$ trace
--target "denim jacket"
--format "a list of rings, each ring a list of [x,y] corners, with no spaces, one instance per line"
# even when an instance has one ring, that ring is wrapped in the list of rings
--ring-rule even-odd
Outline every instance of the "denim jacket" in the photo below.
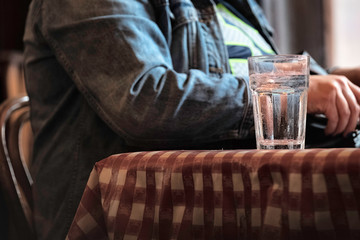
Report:
[[[34,209],[36,228],[40,239],[63,239],[71,223],[89,174],[95,162],[115,153],[138,150],[183,148],[229,139],[243,139],[252,135],[252,109],[247,76],[236,78],[230,74],[227,53],[214,9],[214,1],[204,0],[33,0],[30,6],[24,38],[25,48],[25,72],[27,90],[30,98],[32,127],[35,135],[32,171],[34,179]],[[255,0],[228,0],[230,4],[246,17],[272,46],[271,29]]]

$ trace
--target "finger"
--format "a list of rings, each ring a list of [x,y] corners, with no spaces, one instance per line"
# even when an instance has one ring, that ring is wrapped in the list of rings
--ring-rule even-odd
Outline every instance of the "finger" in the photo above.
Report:
[[[343,93],[346,99],[350,110],[350,114],[347,126],[344,131],[344,136],[346,135],[355,129],[359,118],[359,108],[360,108],[355,95],[354,94],[351,89],[350,86],[347,85],[343,91]]]
[[[339,116],[336,105],[334,100],[334,104],[330,104],[335,107],[333,107],[329,109],[329,110],[325,112],[325,114],[328,120],[327,123],[327,127],[326,125],[325,131],[324,129],[326,135],[332,135],[335,131],[337,127],[339,119]],[[337,97],[335,96],[332,98],[334,99]]]
[[[338,89],[337,91],[336,102],[336,106],[338,114],[339,119],[338,122],[336,129],[333,134],[336,135],[341,133],[344,132],[344,131],[348,124],[350,116],[350,112],[349,105],[342,91],[343,90]]]
[[[351,82],[349,82],[349,86],[355,97],[358,103],[360,104],[360,87]]]

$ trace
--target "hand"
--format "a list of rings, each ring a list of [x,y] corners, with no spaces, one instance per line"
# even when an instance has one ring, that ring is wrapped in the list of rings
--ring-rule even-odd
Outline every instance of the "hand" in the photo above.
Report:
[[[325,134],[329,134],[336,135],[342,133],[344,136],[354,130],[359,119],[360,111],[360,88],[348,80],[345,76],[337,75],[311,75],[310,78],[308,96],[308,108],[307,106],[308,113],[322,113],[326,115],[328,122],[325,130]]]
[[[360,86],[360,65],[359,67],[345,68],[336,68],[335,70],[330,73],[332,74],[341,75],[345,76],[352,82],[358,86]]]

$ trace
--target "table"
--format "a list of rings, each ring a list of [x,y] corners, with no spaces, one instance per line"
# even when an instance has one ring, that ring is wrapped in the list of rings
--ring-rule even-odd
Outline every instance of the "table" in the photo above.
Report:
[[[111,156],[97,163],[92,171],[76,214],[66,239],[360,239],[360,149],[339,148],[334,149],[278,150],[180,151],[157,151],[126,153]]]

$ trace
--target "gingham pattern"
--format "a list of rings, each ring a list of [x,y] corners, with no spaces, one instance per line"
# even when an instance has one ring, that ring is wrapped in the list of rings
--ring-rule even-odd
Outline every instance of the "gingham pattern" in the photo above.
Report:
[[[168,151],[127,153],[112,156],[97,163],[92,172],[68,235],[66,239],[268,239],[360,239],[360,149],[309,149],[307,150],[259,150],[203,151]]]

